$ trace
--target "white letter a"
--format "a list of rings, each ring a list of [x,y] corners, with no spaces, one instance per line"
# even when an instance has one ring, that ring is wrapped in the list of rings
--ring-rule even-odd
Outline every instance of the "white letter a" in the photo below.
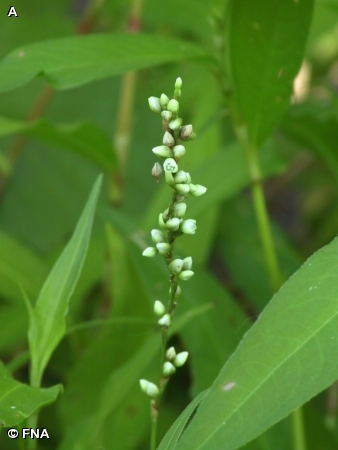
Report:
[[[18,17],[18,15],[14,7],[12,6],[11,6],[7,15],[9,17],[15,15],[13,16]]]

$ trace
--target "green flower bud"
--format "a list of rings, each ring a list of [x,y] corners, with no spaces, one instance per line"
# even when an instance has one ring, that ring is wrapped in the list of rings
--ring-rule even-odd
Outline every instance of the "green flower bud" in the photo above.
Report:
[[[169,97],[163,93],[164,94],[161,94],[160,100],[160,104],[164,107],[166,107],[169,101]]]
[[[168,378],[176,372],[176,368],[175,367],[171,362],[167,361],[163,364],[163,370],[162,372],[164,377]]]
[[[191,195],[195,197],[198,197],[206,193],[207,189],[207,188],[201,185],[197,184],[195,186],[196,190],[190,191]]]
[[[139,380],[139,381],[141,389],[147,396],[153,399],[157,399],[160,394],[159,388],[155,385],[155,384],[143,379]]]
[[[178,276],[180,280],[185,281],[189,280],[194,274],[194,272],[190,270],[183,270]]]
[[[197,189],[196,185],[195,185],[191,183],[189,183],[190,191],[191,195],[192,194],[197,191]]]
[[[165,314],[166,309],[162,302],[161,302],[158,300],[156,300],[154,304],[154,313],[157,315],[161,317]]]
[[[173,152],[172,151],[169,147],[165,145],[160,145],[162,146],[158,146],[152,149],[152,151],[155,155],[166,158],[169,158],[173,156]]]
[[[179,111],[179,103],[176,99],[172,99],[168,102],[167,106],[167,110],[173,113],[173,114],[177,114]]]
[[[175,299],[179,297],[180,296],[182,291],[181,290],[180,286],[177,286],[177,287],[174,297]],[[171,296],[172,291],[172,287],[170,287],[169,290],[169,295]]]
[[[164,326],[168,328],[170,327],[171,323],[171,318],[169,314],[164,314],[162,318],[160,319],[159,319],[158,323],[159,325]]]
[[[173,150],[174,158],[177,160],[183,157],[186,153],[185,147],[182,145],[176,145],[178,146],[174,146]]]
[[[149,97],[148,100],[149,106],[152,111],[157,113],[161,112],[161,108],[160,99],[152,96],[153,97]]]
[[[165,171],[165,175],[166,183],[171,187],[173,187],[175,183],[175,181],[172,173],[167,171]]]
[[[196,228],[197,230],[196,220],[192,219],[188,219],[184,221],[183,222],[180,227],[181,231],[185,234],[195,234]]]
[[[177,354],[173,362],[176,367],[180,367],[184,365],[187,360],[188,356],[188,352],[184,351]]]
[[[183,140],[188,140],[191,136],[193,132],[193,127],[190,123],[189,125],[183,125],[181,129],[179,135],[180,140],[185,141]]]
[[[175,184],[174,187],[177,192],[181,194],[185,195],[189,193],[190,189],[188,184]]]
[[[163,232],[157,229],[152,229],[151,232],[152,239],[154,243],[160,243],[165,241],[165,236]]]
[[[161,212],[159,215],[159,224],[160,228],[165,229],[165,223],[163,219],[163,215]]]
[[[182,123],[182,118],[177,118],[169,122],[169,128],[173,130],[178,130],[180,127]]]
[[[174,146],[175,142],[175,140],[171,133],[167,131],[165,131],[163,138],[163,144],[170,147]]]
[[[175,88],[178,89],[180,89],[182,86],[182,81],[181,77],[178,77],[176,80],[175,84]]]
[[[173,231],[179,230],[178,229],[180,225],[180,219],[175,217],[170,219],[165,223],[165,226],[168,230]]]
[[[159,182],[160,178],[161,175],[163,171],[161,165],[157,162],[156,162],[153,167],[151,173],[154,178],[155,178],[156,182]]]
[[[184,203],[176,203],[174,206],[173,215],[178,218],[182,218],[184,215],[186,211],[187,205]]]
[[[168,122],[172,119],[173,115],[173,113],[169,111],[162,111],[161,115],[164,121]]]
[[[183,260],[178,258],[176,259],[174,259],[168,266],[169,269],[172,274],[176,275],[180,273],[182,269],[183,265]]]
[[[187,183],[189,178],[188,175],[190,175],[186,172],[182,170],[181,170],[177,172],[175,176],[175,183],[179,183],[179,184],[183,183]]]
[[[176,173],[178,171],[178,167],[176,161],[172,158],[168,158],[164,161],[163,166],[164,170],[172,173]]]
[[[192,262],[193,262],[191,257],[187,257],[183,259],[183,265],[182,270],[190,270],[192,266]]]
[[[172,361],[174,360],[176,356],[176,352],[174,347],[170,347],[166,352],[166,358],[168,361]]]
[[[157,249],[159,254],[163,255],[167,255],[170,251],[171,249],[171,245],[168,243],[163,242],[161,243],[157,243],[156,246]]]
[[[158,253],[156,248],[152,247],[147,247],[142,253],[143,256],[149,257],[153,257]]]
[[[181,89],[175,89],[174,92],[174,96],[176,99],[180,97],[181,95]]]

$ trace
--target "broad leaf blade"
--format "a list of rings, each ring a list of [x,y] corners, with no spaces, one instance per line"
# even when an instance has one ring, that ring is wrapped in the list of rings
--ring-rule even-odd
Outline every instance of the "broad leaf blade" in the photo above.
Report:
[[[57,385],[47,389],[42,389],[28,386],[13,379],[8,373],[4,365],[0,361],[0,427],[11,427],[21,422],[43,406],[44,406],[55,401],[62,389],[61,385]]]
[[[247,126],[250,142],[257,147],[271,132],[281,118],[289,104],[292,91],[292,82],[300,66],[310,25],[314,0],[289,0],[285,1],[275,0],[259,0],[255,1],[241,0],[232,0],[230,4],[229,23],[227,29],[230,55],[229,64],[236,107],[240,111]]]
[[[28,336],[32,362],[33,379],[41,378],[44,369],[52,353],[59,342],[65,334],[65,315],[67,314],[69,299],[73,292],[81,271],[87,251],[97,201],[102,181],[102,176],[100,176],[95,183],[89,198],[71,239],[54,266],[43,286],[37,301],[31,314],[30,326]]]
[[[338,280],[337,276],[338,264],[338,238],[316,253],[282,287],[244,338],[233,355],[222,370],[178,445],[176,450],[211,450],[216,449],[235,450],[251,440],[328,386],[338,378]]]
[[[38,76],[44,76],[55,88],[60,89],[72,88],[92,81],[124,73],[130,71],[185,59],[193,59],[208,58],[205,52],[197,46],[181,40],[157,36],[124,34],[100,34],[94,35],[63,38],[22,46],[11,53],[0,63],[0,91],[6,91],[20,86]]]

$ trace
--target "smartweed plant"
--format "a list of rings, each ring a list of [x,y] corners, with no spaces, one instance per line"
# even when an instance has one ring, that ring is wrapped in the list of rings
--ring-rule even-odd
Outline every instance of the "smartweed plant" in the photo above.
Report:
[[[183,120],[179,115],[179,99],[181,95],[182,82],[181,78],[177,78],[175,83],[174,98],[170,99],[163,93],[160,98],[151,96],[148,100],[151,110],[161,115],[164,134],[163,135],[162,144],[153,148],[152,152],[161,159],[162,165],[156,161],[151,173],[158,183],[163,170],[166,182],[171,191],[171,197],[167,209],[159,214],[159,229],[151,230],[151,238],[156,246],[146,248],[143,252],[143,256],[149,257],[162,256],[168,268],[170,285],[169,292],[169,299],[166,306],[161,300],[156,300],[154,304],[154,313],[159,317],[158,324],[161,328],[162,338],[161,371],[160,379],[157,384],[144,379],[140,380],[141,389],[150,398],[151,414],[151,440],[150,449],[155,450],[159,408],[162,396],[170,377],[175,373],[176,369],[184,365],[188,357],[188,352],[184,351],[177,354],[174,347],[167,348],[168,332],[181,291],[180,282],[189,280],[194,274],[192,270],[192,259],[189,255],[183,259],[176,257],[174,247],[176,239],[186,234],[191,235],[196,233],[196,220],[190,218],[184,219],[187,207],[185,202],[189,194],[197,198],[206,193],[207,188],[198,184],[193,184],[189,173],[179,169],[179,163],[186,153],[186,149],[183,143],[196,137],[191,124],[183,125]]]

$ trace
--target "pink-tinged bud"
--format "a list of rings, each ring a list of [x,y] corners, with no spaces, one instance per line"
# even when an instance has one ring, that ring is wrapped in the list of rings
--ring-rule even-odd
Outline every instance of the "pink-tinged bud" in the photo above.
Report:
[[[161,175],[163,171],[161,165],[157,162],[156,162],[153,167],[151,173],[152,175],[156,181],[157,182],[159,182],[160,178]]]
[[[193,127],[190,123],[189,125],[183,125],[181,129],[179,135],[180,140],[185,141],[183,140],[188,140],[191,136],[193,132]]]

